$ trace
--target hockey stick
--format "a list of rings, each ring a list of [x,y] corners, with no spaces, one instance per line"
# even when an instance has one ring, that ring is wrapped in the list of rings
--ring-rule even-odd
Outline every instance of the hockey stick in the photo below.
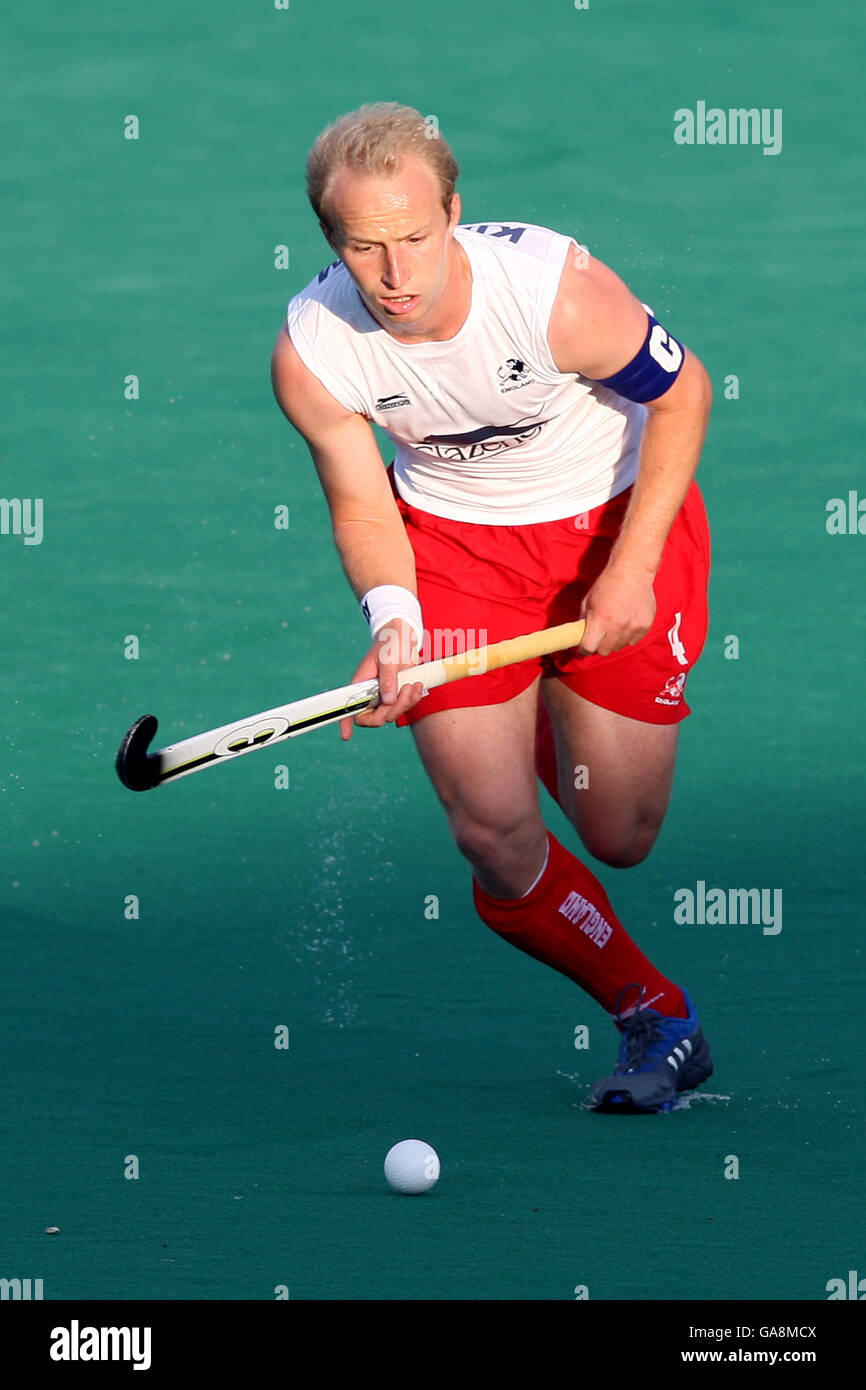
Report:
[[[143,791],[306,732],[360,712],[378,703],[379,681],[370,679],[284,705],[197,735],[149,754],[148,748],[158,729],[157,717],[149,714],[138,719],[126,733],[116,758],[117,773],[124,785],[132,791]],[[580,645],[586,623],[579,620],[406,669],[398,674],[398,688],[421,681],[428,690],[458,679],[478,675],[515,663]]]

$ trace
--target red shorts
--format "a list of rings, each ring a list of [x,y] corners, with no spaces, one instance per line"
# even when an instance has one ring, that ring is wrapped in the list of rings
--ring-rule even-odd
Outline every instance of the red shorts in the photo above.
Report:
[[[605,566],[631,495],[630,490],[576,518],[516,526],[466,523],[443,518],[413,507],[394,493],[415,555],[418,591],[425,627],[424,661],[578,619],[582,599]],[[503,703],[521,693],[539,676],[555,676],[587,701],[634,719],[655,724],[675,724],[691,713],[683,694],[687,676],[704,647],[708,625],[707,592],[710,568],[710,534],[702,497],[694,480],[670,530],[654,585],[657,610],[651,630],[637,643],[609,655],[580,655],[573,649],[454,682],[430,691],[398,724],[411,724],[438,710]]]

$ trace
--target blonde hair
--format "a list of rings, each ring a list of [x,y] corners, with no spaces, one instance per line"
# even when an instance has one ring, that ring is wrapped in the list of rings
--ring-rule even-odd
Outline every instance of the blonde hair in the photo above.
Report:
[[[416,109],[393,102],[368,103],[342,116],[318,136],[307,158],[306,175],[308,196],[317,217],[330,235],[337,229],[328,197],[332,177],[341,166],[368,173],[390,173],[396,171],[406,156],[413,154],[424,161],[435,173],[439,181],[443,206],[449,214],[459,170],[451,150],[439,133],[435,118],[425,118]]]

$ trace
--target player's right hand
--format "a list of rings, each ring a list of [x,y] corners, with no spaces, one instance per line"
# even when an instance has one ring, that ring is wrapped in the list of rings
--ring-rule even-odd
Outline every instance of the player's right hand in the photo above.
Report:
[[[424,694],[423,682],[408,684],[398,691],[397,678],[400,671],[419,664],[418,644],[412,627],[403,620],[395,619],[381,630],[351,679],[352,683],[377,678],[380,688],[380,704],[340,721],[341,737],[344,741],[351,738],[353,724],[367,728],[374,728],[395,720],[417,704]]]

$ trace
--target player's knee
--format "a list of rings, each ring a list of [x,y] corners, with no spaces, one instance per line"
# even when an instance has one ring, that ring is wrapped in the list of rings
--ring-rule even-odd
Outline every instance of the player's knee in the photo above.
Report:
[[[479,871],[496,872],[504,864],[522,855],[524,845],[529,845],[533,840],[535,829],[525,817],[504,817],[493,820],[465,810],[461,809],[452,812],[449,818],[452,836],[462,855]]]
[[[580,828],[582,841],[593,857],[611,867],[622,868],[633,867],[645,860],[654,845],[661,827],[661,821],[645,818],[625,826],[596,826]]]

